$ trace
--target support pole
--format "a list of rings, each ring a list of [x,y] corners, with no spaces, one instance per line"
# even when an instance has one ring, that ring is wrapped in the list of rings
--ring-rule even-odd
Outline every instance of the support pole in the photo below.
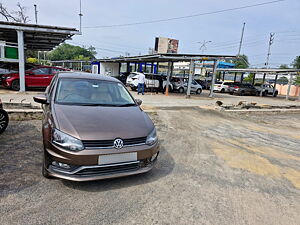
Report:
[[[253,76],[252,85],[256,85],[255,84],[256,72],[255,74],[254,72]]]
[[[212,77],[212,81],[210,91],[209,97],[212,98],[213,98],[213,94],[214,86],[216,79],[217,68],[218,64],[218,60],[215,60],[214,63],[213,73]]]
[[[263,86],[265,82],[266,73],[264,73],[263,78],[263,80],[260,93],[260,97],[262,97],[263,93]]]
[[[24,48],[24,34],[22,30],[17,30],[18,44],[18,49],[19,67],[19,75],[20,89],[19,91],[21,92],[25,92],[25,65]]]
[[[168,96],[169,94],[169,85],[170,81],[171,67],[171,62],[168,62],[168,69],[167,73],[166,88],[165,95]]]
[[[154,62],[152,62],[151,65],[151,73],[154,73]]]
[[[289,100],[291,86],[292,84],[292,74],[288,74],[290,75],[290,79],[289,80],[287,93],[286,98],[286,100]]]
[[[271,96],[275,97],[276,87],[278,78],[278,74],[276,72],[275,83],[274,81],[273,95]]]
[[[156,69],[156,74],[160,73],[159,72],[159,62],[157,62],[156,66],[157,64]]]
[[[191,88],[192,81],[194,73],[195,68],[194,70],[195,65],[194,67],[195,64],[193,59],[191,59],[190,64],[189,74],[188,85],[186,98],[190,98]]]
[[[235,72],[234,77],[234,82],[236,82],[237,72]]]

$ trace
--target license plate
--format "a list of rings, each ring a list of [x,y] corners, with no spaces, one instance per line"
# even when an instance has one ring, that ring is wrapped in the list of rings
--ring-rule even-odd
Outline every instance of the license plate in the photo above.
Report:
[[[133,161],[137,161],[137,152],[132,152],[130,153],[115,154],[107,155],[103,155],[99,156],[98,160],[98,164],[101,165],[117,163],[129,162]]]

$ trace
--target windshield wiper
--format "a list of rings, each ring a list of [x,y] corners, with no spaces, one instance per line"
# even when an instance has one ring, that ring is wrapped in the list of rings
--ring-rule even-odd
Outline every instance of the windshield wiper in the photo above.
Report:
[[[101,104],[93,103],[95,104],[92,103],[90,104],[80,104],[80,106],[96,106],[94,107],[101,106],[116,106],[118,105],[110,104]]]
[[[130,103],[126,104],[118,105],[118,107],[126,107],[135,106],[137,105],[133,103]]]

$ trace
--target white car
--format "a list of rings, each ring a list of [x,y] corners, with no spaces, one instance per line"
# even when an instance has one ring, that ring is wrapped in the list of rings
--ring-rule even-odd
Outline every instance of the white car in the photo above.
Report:
[[[131,72],[128,76],[126,80],[126,86],[130,86],[134,79],[136,79],[138,74],[140,73],[138,72]]]
[[[162,77],[161,75],[153,74],[147,74],[149,73],[145,74],[145,89],[149,89],[157,92],[160,86],[159,78],[163,78]],[[126,84],[128,83],[132,90],[137,90],[138,84],[138,72],[131,73],[136,75],[129,77],[132,74],[128,75],[129,79],[127,78]],[[163,80],[162,86],[164,90],[165,90],[167,82],[166,80]],[[173,90],[173,86],[170,82],[169,87],[169,91],[171,91]]]
[[[174,90],[178,91],[179,93],[183,93],[187,92],[188,86],[188,81],[186,80],[184,81],[180,80],[176,82],[173,82]],[[203,87],[202,89],[202,87],[197,81],[193,80],[192,79],[191,88],[191,93],[201,94],[202,92]]]
[[[272,95],[273,95],[274,87],[274,86],[269,84],[265,84],[259,85],[261,84],[256,84],[255,87],[258,91],[260,93],[262,91],[263,96]],[[276,88],[274,95],[274,97],[277,97],[278,93],[278,91]]]
[[[214,84],[214,88],[213,91],[216,92],[224,93],[228,92],[227,93],[229,92],[230,84],[234,83],[232,82],[227,82],[229,81],[225,82],[219,81]]]

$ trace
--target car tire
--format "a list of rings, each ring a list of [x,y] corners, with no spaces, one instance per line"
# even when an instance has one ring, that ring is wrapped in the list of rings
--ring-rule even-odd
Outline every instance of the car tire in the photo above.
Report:
[[[278,95],[278,91],[275,92],[273,97],[277,97]]]
[[[200,88],[199,88],[195,91],[197,92],[195,93],[200,95],[202,93],[202,89]]]
[[[11,89],[15,91],[19,91],[20,89],[20,84],[19,80],[13,80],[11,84]]]
[[[231,95],[233,95],[233,92],[228,93]]]
[[[1,109],[0,110],[0,134],[4,132],[7,127],[9,122],[9,118],[8,114],[5,110]]]
[[[221,89],[220,93],[225,93],[225,89],[223,89],[225,88]]]
[[[268,96],[268,91],[265,91],[263,94],[263,96]]]
[[[245,94],[244,90],[243,92],[242,90],[240,93],[240,96],[244,96]]]
[[[180,87],[178,90],[179,93],[184,93],[184,88]]]

